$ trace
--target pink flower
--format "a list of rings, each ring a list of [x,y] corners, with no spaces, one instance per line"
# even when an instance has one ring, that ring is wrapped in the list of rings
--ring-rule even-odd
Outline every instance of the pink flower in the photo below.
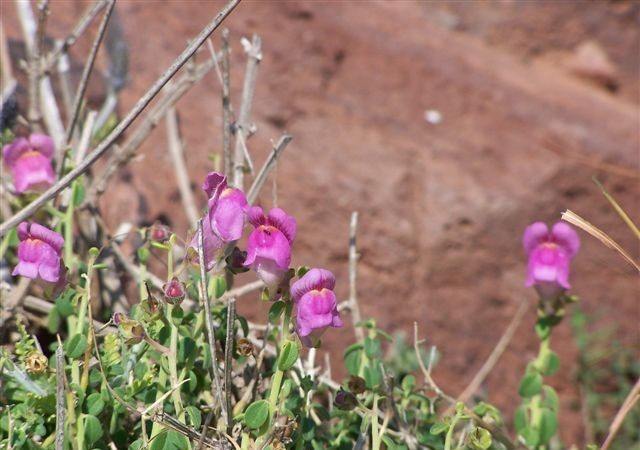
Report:
[[[219,172],[211,172],[206,177],[202,187],[208,197],[208,212],[203,218],[203,234],[204,246],[203,250],[207,270],[211,270],[219,258],[223,256],[220,252],[226,244],[237,240],[241,237],[245,222],[245,212],[247,208],[247,199],[241,190],[228,187],[226,177]],[[189,246],[197,252],[198,244],[198,236],[196,232]]]
[[[15,189],[17,193],[23,193],[27,191],[41,191],[51,186],[55,182],[55,177],[52,165],[52,159],[54,151],[54,145],[53,141],[49,136],[42,134],[31,134],[28,139],[23,137],[18,138],[3,147],[3,157],[5,163],[12,173]]]
[[[280,208],[271,209],[266,217],[261,207],[252,207],[247,210],[249,221],[255,228],[248,238],[247,255],[244,265],[257,271],[259,277],[264,281],[268,288],[272,290],[278,286],[288,270],[291,260],[292,247],[296,234],[297,225],[295,219],[287,214]]]
[[[580,247],[580,239],[571,226],[563,222],[556,223],[550,233],[546,224],[537,221],[526,228],[523,237],[523,246],[529,257],[526,287],[534,286],[543,300],[548,299],[554,299],[561,295],[565,290],[570,288],[569,278],[570,264],[571,259],[576,255]]]
[[[59,282],[64,276],[64,268],[62,264],[61,253],[64,243],[63,237],[58,233],[36,223],[30,224],[23,222],[17,228],[18,236],[21,242],[18,247],[18,262],[11,275],[19,275],[36,280],[40,279],[48,283],[55,284]]]
[[[341,328],[343,323],[339,316],[336,297],[333,291],[335,284],[335,278],[331,272],[325,269],[313,268],[291,286],[291,294],[296,304],[296,328],[303,344],[308,347],[314,347],[319,344],[319,340],[327,327]]]

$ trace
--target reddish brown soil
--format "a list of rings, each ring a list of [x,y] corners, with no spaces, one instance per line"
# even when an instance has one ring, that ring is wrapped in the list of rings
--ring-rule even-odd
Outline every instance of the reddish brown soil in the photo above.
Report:
[[[563,210],[572,209],[606,231],[637,259],[640,253],[637,242],[589,179],[595,174],[637,221],[640,217],[638,198],[640,127],[640,3],[631,1],[555,2],[245,2],[241,4],[227,22],[233,41],[233,99],[237,109],[244,65],[239,37],[259,33],[264,43],[253,116],[259,131],[249,144],[259,167],[272,144],[285,130],[295,137],[278,169],[279,205],[298,218],[299,232],[294,263],[325,266],[338,274],[338,294],[347,296],[347,236],[350,211],[359,210],[359,297],[364,316],[375,318],[386,331],[410,334],[416,320],[422,334],[443,353],[434,377],[453,395],[464,387],[488,355],[522,298],[535,295],[523,287],[526,262],[519,242],[523,228],[533,220],[556,221]],[[117,6],[130,47],[130,82],[123,94],[121,111],[126,111],[210,18],[216,14],[221,2],[121,2]],[[111,226],[125,220],[141,224],[164,214],[179,234],[188,233],[166,145],[164,126],[159,127],[142,149],[145,160],[130,165],[130,176],[113,183],[101,206]],[[588,313],[603,312],[606,322],[620,324],[619,337],[637,350],[639,309],[637,275],[619,256],[583,233],[583,248],[572,269],[573,290]],[[178,104],[188,163],[195,187],[211,167],[208,156],[221,150],[219,85],[213,73]],[[510,412],[517,401],[517,384],[526,364],[536,353],[533,310],[485,385],[489,400]],[[572,374],[577,351],[568,323],[561,324],[554,337],[553,348],[561,354],[563,370],[551,380],[562,398],[561,434],[567,444],[583,445],[583,429]],[[594,40],[610,61],[614,71],[604,83],[580,77],[568,69],[575,47]],[[54,4],[50,21],[51,34],[61,37],[86,5],[79,1]],[[349,327],[328,333],[324,345],[331,350],[334,373],[343,374],[339,349],[353,337]],[[255,316],[255,297],[241,301],[240,312]],[[433,126],[424,119],[426,109],[442,113],[442,122]],[[261,199],[264,206],[272,205],[268,188]]]

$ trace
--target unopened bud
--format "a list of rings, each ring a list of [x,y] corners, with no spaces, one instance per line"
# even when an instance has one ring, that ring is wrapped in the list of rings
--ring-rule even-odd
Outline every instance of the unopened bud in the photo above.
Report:
[[[241,251],[238,247],[234,247],[232,251],[226,259],[227,268],[231,273],[236,274],[243,273],[249,270],[249,268],[243,265],[247,256],[247,251]]]
[[[144,328],[140,322],[136,320],[130,319],[125,317],[122,313],[118,324],[121,332],[126,341],[127,344],[133,344],[137,343],[141,341],[145,338],[146,334]]]
[[[185,297],[186,293],[186,288],[185,284],[179,281],[175,276],[171,281],[163,285],[162,289],[164,294],[165,301],[172,305],[178,305],[182,302]]]
[[[357,406],[358,402],[354,394],[347,391],[341,390],[336,393],[334,404],[338,409],[348,411],[353,409]]]
[[[363,378],[356,376],[351,376],[348,383],[348,387],[350,391],[357,395],[362,393],[365,392],[366,388],[366,382]]]
[[[152,241],[161,242],[165,242],[170,238],[171,234],[169,228],[160,222],[157,221],[147,229],[147,239]]]

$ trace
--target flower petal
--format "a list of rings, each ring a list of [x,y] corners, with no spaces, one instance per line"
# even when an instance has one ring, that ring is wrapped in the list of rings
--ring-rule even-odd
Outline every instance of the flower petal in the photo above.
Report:
[[[18,159],[11,168],[16,192],[21,193],[29,191],[39,191],[44,190],[52,185],[55,181],[55,175],[52,167],[51,160],[36,152],[32,152]]]
[[[254,227],[258,227],[265,224],[266,220],[262,208],[258,206],[253,206],[246,209],[248,220]]]
[[[569,259],[563,248],[553,244],[549,245],[542,245],[537,248],[530,254],[528,268],[528,274],[526,284],[529,287],[539,283],[556,283],[566,289],[571,288],[568,280],[569,272]]]
[[[311,290],[319,290],[324,288],[333,290],[335,286],[335,277],[331,272],[325,269],[317,268],[313,268],[291,286],[291,294],[295,301],[299,301],[301,297]]]
[[[337,315],[337,303],[335,295],[331,290],[325,289],[320,290],[316,290],[309,292],[303,296],[297,304],[297,316],[296,320],[298,332],[302,336],[308,335],[312,330],[325,328],[334,324],[334,315]],[[338,318],[340,325],[342,324]]]
[[[260,257],[272,260],[282,269],[288,269],[291,259],[291,247],[287,239],[284,234],[274,227],[264,225],[257,228],[250,234],[247,245],[247,257],[244,264],[245,267],[251,267],[256,258]]]
[[[8,167],[12,167],[22,154],[26,152],[31,148],[27,139],[23,137],[17,137],[14,141],[7,145],[3,146],[3,158],[5,163]]]
[[[580,238],[574,229],[568,224],[564,222],[558,222],[553,227],[551,233],[552,240],[564,248],[567,255],[570,259],[576,255],[580,248]]]
[[[37,223],[32,223],[28,233],[33,237],[40,240],[45,242],[53,248],[56,252],[59,255],[64,245],[64,238],[60,234],[41,225]]]
[[[224,244],[220,238],[212,231],[210,222],[205,214],[202,220],[203,244],[203,254],[205,262],[205,266],[207,271],[211,270],[216,263],[220,249],[222,248]],[[189,245],[191,252],[196,255],[194,259],[196,263],[199,263],[198,251],[199,241],[198,232],[196,231]]]
[[[29,136],[29,142],[32,149],[37,151],[50,160],[51,160],[54,154],[55,149],[54,140],[49,136],[44,134],[34,133]]]
[[[227,184],[226,177],[222,173],[218,172],[210,172],[206,177],[202,185],[203,190],[206,194],[208,199],[215,197],[216,199],[225,188],[226,190]]]
[[[270,210],[267,218],[269,223],[279,229],[286,236],[291,244],[295,240],[297,229],[297,224],[295,219],[293,216],[289,216],[285,211],[279,208],[274,208]]]
[[[230,242],[240,239],[244,227],[245,219],[244,208],[246,205],[246,199],[243,193],[237,189],[228,189],[224,192],[231,191],[236,191],[226,195],[222,194],[214,210],[209,210],[209,217],[212,229],[226,242]]]
[[[529,254],[535,250],[538,245],[542,243],[547,241],[549,236],[549,232],[548,228],[546,224],[542,222],[535,222],[527,227],[524,232],[523,239],[523,244],[525,251]]]

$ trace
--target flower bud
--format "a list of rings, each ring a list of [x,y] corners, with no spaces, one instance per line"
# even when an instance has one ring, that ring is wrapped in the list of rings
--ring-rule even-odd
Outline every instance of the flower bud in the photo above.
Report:
[[[360,394],[366,391],[366,383],[364,379],[360,377],[352,375],[349,380],[348,385],[349,390],[355,394]]]
[[[33,374],[40,374],[44,373],[47,369],[48,365],[48,360],[45,355],[38,351],[32,351],[27,354],[25,361],[27,371]]]
[[[175,305],[180,305],[185,297],[186,292],[186,288],[185,284],[178,280],[177,277],[173,277],[173,279],[168,283],[164,284],[162,288],[164,295],[165,300],[168,304]]]
[[[336,393],[334,403],[335,407],[341,410],[347,411],[352,410],[356,407],[358,403],[357,399],[353,393],[347,391],[341,390]]]
[[[236,274],[243,273],[249,270],[250,268],[243,266],[247,256],[247,251],[241,251],[238,247],[234,247],[230,255],[226,259],[227,268],[231,273]]]
[[[156,221],[154,224],[147,229],[147,239],[151,241],[160,242],[164,242],[168,240],[171,234],[169,228],[160,222]]]

